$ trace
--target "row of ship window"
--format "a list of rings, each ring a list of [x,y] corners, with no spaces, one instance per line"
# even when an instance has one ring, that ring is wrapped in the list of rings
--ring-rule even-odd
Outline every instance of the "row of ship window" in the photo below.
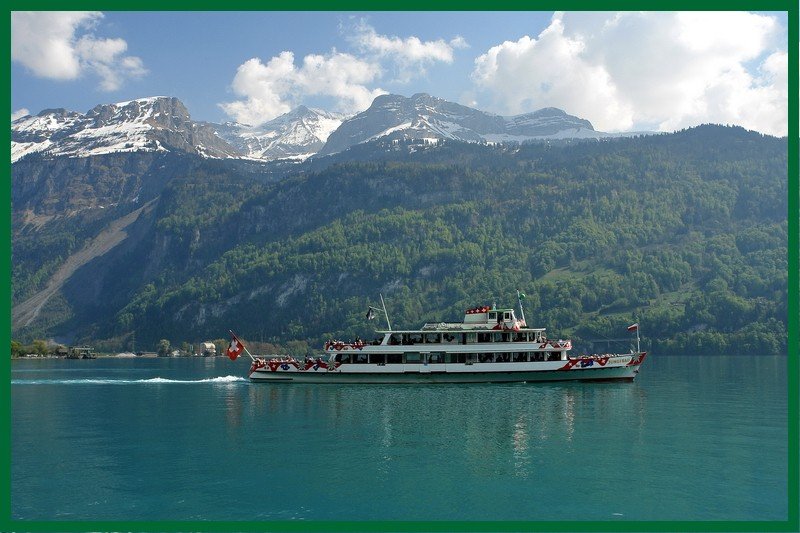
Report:
[[[391,334],[388,341],[388,345],[444,344],[465,344],[499,342],[545,342],[546,339],[543,332],[507,332],[493,331],[495,332],[437,333],[395,333]]]
[[[459,363],[465,364],[480,363],[549,361],[562,360],[562,352],[551,352],[538,351],[534,352],[500,352],[478,353],[436,353],[424,354],[416,352],[397,354],[339,353],[335,355],[334,361],[344,364],[426,364]]]

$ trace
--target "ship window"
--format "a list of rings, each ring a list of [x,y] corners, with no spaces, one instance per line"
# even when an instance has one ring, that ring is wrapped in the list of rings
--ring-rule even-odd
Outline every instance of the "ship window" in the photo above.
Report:
[[[425,339],[425,343],[440,343],[440,335],[437,333],[427,333],[424,335]]]
[[[472,364],[476,362],[477,360],[477,354],[475,353],[468,353],[470,354],[465,354],[466,356],[466,363],[468,364]]]
[[[445,344],[457,344],[463,334],[443,333],[441,342]]]
[[[478,362],[483,363],[488,363],[493,362],[493,353],[479,353],[478,356]]]
[[[495,358],[496,362],[510,362],[510,353],[504,353],[497,353],[495,354]]]
[[[538,351],[536,352],[534,352],[533,360],[536,361],[545,361],[544,352]]]
[[[421,333],[412,333],[410,334],[409,335],[409,340],[411,345],[417,344],[421,344],[423,341],[423,337]]]
[[[488,319],[489,321],[493,321],[497,319],[497,313],[495,312],[490,312],[489,315]]]
[[[504,340],[504,336],[505,334],[501,332],[495,332],[491,334],[492,338],[491,339],[492,342],[501,342]]]
[[[560,360],[560,353],[558,352],[550,352],[548,355],[548,361],[555,361]]]
[[[431,353],[429,356],[429,363],[432,364],[444,363],[445,361],[444,353],[440,352],[434,352],[436,353]]]
[[[525,332],[518,332],[514,334],[514,342],[526,342],[527,340],[527,333]]]
[[[491,334],[487,332],[485,333],[477,333],[477,342],[480,343],[485,343],[490,342]]]
[[[391,345],[400,345],[402,341],[402,338],[400,334],[391,334],[388,344]]]
[[[386,359],[387,357],[387,364],[402,364],[403,360],[403,358],[402,354],[397,353],[395,354],[387,354]]]
[[[421,356],[419,352],[406,352],[405,355],[405,363],[408,364],[417,364],[421,362]]]
[[[402,345],[407,345],[411,344],[410,339],[410,334],[406,333],[402,334]]]
[[[459,353],[450,353],[446,355],[446,363],[465,363],[467,359],[467,354]]]
[[[349,364],[351,361],[351,355],[346,353],[340,353],[335,355],[335,361],[344,364]]]
[[[507,321],[511,319],[511,313],[509,312],[504,312],[503,315],[503,319]]]
[[[369,357],[369,363],[374,364],[385,364],[386,360],[386,355],[384,354],[370,354]]]
[[[353,359],[353,363],[362,364],[366,364],[367,362],[367,354],[363,353],[356,353],[352,355]]]
[[[513,361],[516,362],[523,362],[527,361],[527,353],[525,352],[514,352],[513,355]]]

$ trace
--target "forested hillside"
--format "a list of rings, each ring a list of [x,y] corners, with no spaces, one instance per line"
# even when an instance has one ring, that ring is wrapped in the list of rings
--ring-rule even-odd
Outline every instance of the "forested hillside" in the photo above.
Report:
[[[22,336],[60,335],[74,339],[112,339],[111,344],[126,348],[134,331],[137,345],[149,347],[164,337],[176,343],[222,337],[232,328],[246,339],[281,343],[302,339],[314,347],[328,337],[369,336],[375,324],[364,321],[364,312],[383,292],[393,327],[415,328],[425,321],[458,320],[467,307],[486,304],[513,305],[515,289],[524,290],[528,325],[547,327],[551,337],[571,337],[579,348],[592,339],[626,336],[625,325],[638,320],[647,348],[662,353],[786,353],[787,279],[787,141],[728,127],[704,126],[672,134],[596,142],[494,146],[447,142],[437,146],[363,144],[332,159],[309,162],[294,175],[276,183],[215,161],[193,164],[165,185],[151,211],[138,217],[125,244],[76,272],[41,322],[16,333]],[[33,285],[30,269],[16,269],[14,283]]]

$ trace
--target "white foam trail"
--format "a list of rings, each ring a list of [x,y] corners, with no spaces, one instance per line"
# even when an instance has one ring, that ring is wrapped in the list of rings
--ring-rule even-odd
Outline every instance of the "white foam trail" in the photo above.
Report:
[[[158,377],[146,379],[131,380],[117,379],[52,379],[24,380],[20,379],[11,381],[12,385],[26,385],[59,384],[70,385],[79,384],[108,384],[113,385],[130,384],[225,384],[247,382],[245,378],[230,375],[226,376],[196,380],[178,380]]]

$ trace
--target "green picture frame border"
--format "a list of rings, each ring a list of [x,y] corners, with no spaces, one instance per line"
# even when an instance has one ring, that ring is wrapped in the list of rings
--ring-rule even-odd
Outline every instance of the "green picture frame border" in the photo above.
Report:
[[[646,10],[651,11],[779,11],[788,13],[789,98],[788,107],[788,233],[788,343],[787,366],[788,392],[788,516],[786,521],[482,521],[208,521],[43,521],[11,520],[11,357],[0,358],[0,448],[0,531],[63,532],[104,531],[198,532],[255,531],[439,532],[444,531],[557,531],[672,532],[676,531],[743,532],[800,532],[799,502],[800,413],[798,409],[799,353],[798,326],[800,322],[798,275],[800,271],[799,254],[800,195],[798,165],[798,58],[800,43],[798,32],[798,1],[702,0],[690,2],[685,0],[594,0],[531,1],[509,0],[493,3],[489,10],[485,1],[461,1],[447,0],[434,3],[417,0],[406,0],[400,9],[386,2],[376,9],[375,3],[362,0],[305,0],[299,5],[282,2],[230,1],[223,4],[214,0],[186,1],[74,0],[67,3],[69,10],[134,11],[328,11],[344,12],[409,11],[537,11],[565,10],[588,11]],[[4,253],[0,253],[0,271],[4,272],[8,283],[2,285],[2,306],[7,318],[0,326],[0,339],[9,347],[11,336],[11,164],[9,159],[0,193],[1,210],[0,229],[9,239]],[[5,89],[9,103],[11,90],[10,13],[16,10],[66,10],[65,3],[51,0],[12,1],[5,22],[7,61]],[[10,130],[6,130],[6,145],[10,147]]]

